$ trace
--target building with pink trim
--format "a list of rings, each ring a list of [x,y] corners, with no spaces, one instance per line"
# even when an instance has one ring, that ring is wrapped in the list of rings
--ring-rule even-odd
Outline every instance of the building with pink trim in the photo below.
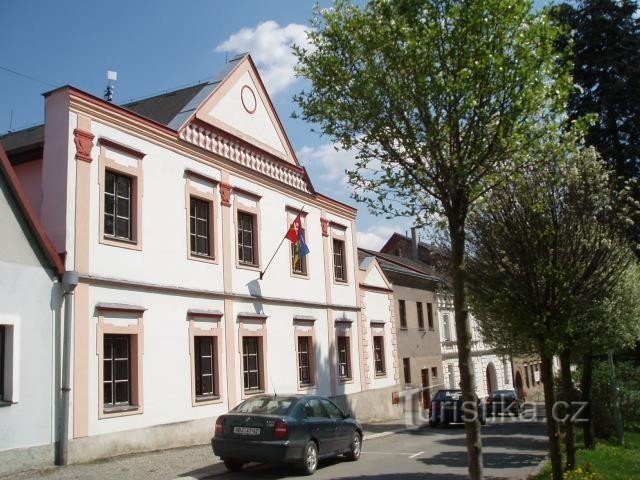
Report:
[[[70,463],[125,453],[209,442],[216,417],[257,392],[309,392],[332,396],[347,406],[362,420],[400,417],[400,407],[390,401],[399,381],[390,286],[373,260],[360,265],[356,252],[356,210],[317,192],[304,168],[300,165],[251,57],[246,55],[230,61],[220,76],[201,84],[120,106],[67,85],[45,94],[45,125],[0,137],[16,174],[55,251],[64,257],[64,270],[78,272],[71,317],[68,455]],[[299,212],[310,253],[299,260],[284,234]],[[9,458],[24,446],[2,444],[0,458]]]

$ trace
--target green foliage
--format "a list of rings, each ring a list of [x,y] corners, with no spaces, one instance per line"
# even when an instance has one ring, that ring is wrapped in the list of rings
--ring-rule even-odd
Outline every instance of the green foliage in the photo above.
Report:
[[[559,68],[552,45],[558,30],[550,25],[546,13],[533,13],[531,1],[489,0],[478,2],[428,0],[371,0],[361,9],[344,0],[338,0],[332,9],[316,8],[309,37],[311,47],[295,49],[299,62],[296,72],[311,81],[312,88],[295,96],[304,119],[319,124],[321,133],[329,136],[339,148],[355,149],[358,161],[354,170],[349,172],[349,181],[355,188],[355,198],[366,203],[373,213],[410,215],[421,219],[435,211],[464,220],[469,207],[485,191],[517,169],[528,144],[539,134],[540,122],[563,108],[568,88],[568,78]]]
[[[579,118],[587,114],[595,114],[595,121],[588,130],[587,141],[596,148],[604,160],[616,173],[614,184],[617,191],[624,194],[624,200],[616,204],[630,219],[625,229],[640,259],[640,49],[640,25],[637,2],[630,0],[583,0],[573,4],[562,4],[553,8],[553,17],[564,27],[567,35],[558,47],[567,52],[569,60],[573,62],[572,73],[576,87],[572,93],[569,110],[572,118]]]
[[[628,433],[625,437],[625,446],[619,446],[600,442],[595,450],[578,450],[577,454],[580,466],[571,472],[565,472],[563,480],[629,480],[636,479],[640,470],[640,433]],[[531,480],[545,480],[551,478],[550,467],[547,463],[544,470]]]
[[[628,315],[612,318],[604,313],[619,312],[635,303],[632,312],[637,312],[638,287],[628,280],[632,256],[622,241],[618,240],[608,220],[614,207],[608,189],[608,174],[593,150],[581,148],[578,137],[571,133],[565,133],[558,137],[554,134],[542,139],[532,154],[538,157],[537,168],[523,169],[518,179],[487,196],[478,212],[471,217],[469,241],[472,253],[469,263],[471,301],[485,339],[512,352],[545,352],[551,356],[560,352],[563,346],[575,350],[583,346],[592,347],[603,339],[615,342],[631,340],[638,335],[634,317]],[[614,327],[626,327],[625,332],[614,331],[608,336],[601,334]]]
[[[640,433],[640,367],[631,362],[616,362],[616,380],[618,388],[618,398],[620,403],[622,416],[626,431],[635,431]],[[607,360],[594,361],[593,380],[593,419],[597,437],[608,438],[615,434],[613,407],[611,400],[611,387],[609,367]],[[580,369],[575,374],[580,375]]]

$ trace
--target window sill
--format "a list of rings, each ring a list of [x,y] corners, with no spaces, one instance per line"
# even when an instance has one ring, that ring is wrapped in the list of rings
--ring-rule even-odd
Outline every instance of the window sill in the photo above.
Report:
[[[381,373],[377,373],[375,374],[375,378],[385,378],[387,375],[387,373],[385,372]]]
[[[103,409],[99,418],[104,419],[123,416],[142,414],[144,409],[140,406],[131,405],[133,406],[109,407]]]
[[[4,407],[8,407],[13,405],[17,402],[13,402],[2,400],[0,400],[0,408]]]
[[[218,263],[217,259],[213,256],[201,255],[190,252],[188,256],[189,261],[190,260],[197,261],[207,263],[217,264]]]
[[[291,277],[300,279],[307,280],[309,279],[309,275],[304,273],[300,273],[291,271]]]
[[[339,383],[344,384],[349,384],[354,382],[353,378],[340,378],[338,379]]]
[[[256,264],[247,263],[237,262],[237,268],[242,269],[254,271],[260,271],[260,266]]]
[[[141,244],[137,241],[105,235],[101,238],[100,243],[111,246],[114,246],[122,248],[137,250],[142,250]]]
[[[200,397],[196,397],[192,405],[194,407],[213,404],[220,403],[222,402],[222,398],[219,396],[202,396]]]

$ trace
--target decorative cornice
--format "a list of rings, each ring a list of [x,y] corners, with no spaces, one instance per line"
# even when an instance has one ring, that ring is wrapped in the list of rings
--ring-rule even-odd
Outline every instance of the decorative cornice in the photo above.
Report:
[[[136,149],[130,147],[119,142],[110,139],[105,137],[100,137],[98,141],[99,144],[111,149],[118,150],[123,153],[132,157],[140,159],[144,158],[146,154]]]
[[[183,128],[178,134],[181,139],[221,156],[226,159],[279,181],[306,193],[312,193],[306,181],[304,170],[298,167],[287,164],[283,161],[274,159],[269,155],[244,145],[235,140],[204,126],[191,123]]]

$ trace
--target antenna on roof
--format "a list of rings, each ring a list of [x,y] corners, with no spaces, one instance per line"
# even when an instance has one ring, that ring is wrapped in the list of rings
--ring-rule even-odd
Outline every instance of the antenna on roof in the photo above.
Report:
[[[117,71],[107,71],[107,77],[108,83],[104,95],[104,99],[108,102],[112,101],[115,88],[115,83],[114,83],[117,79]]]

